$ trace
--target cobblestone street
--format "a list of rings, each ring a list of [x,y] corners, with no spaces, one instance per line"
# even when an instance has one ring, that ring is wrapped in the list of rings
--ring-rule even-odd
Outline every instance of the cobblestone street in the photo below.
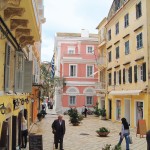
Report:
[[[111,144],[113,148],[117,143],[119,139],[119,133],[121,128],[121,124],[115,123],[110,122],[112,121],[105,121],[93,116],[89,116],[83,120],[81,124],[78,126],[73,126],[69,123],[68,116],[64,116],[64,118],[66,122],[66,133],[64,139],[64,149],[67,150],[100,150],[107,144]],[[53,150],[53,136],[51,126],[53,120],[57,118],[57,116],[52,110],[48,110],[47,113],[48,113],[44,119],[39,123],[36,124],[38,125],[34,125],[31,131],[31,133],[42,134],[43,138],[43,150]],[[145,150],[147,149],[146,138],[140,138],[139,135],[136,138],[136,129],[135,129],[130,128],[132,129],[130,129],[133,140],[133,144],[130,145],[130,149],[133,150]],[[106,137],[101,137],[97,136],[96,130],[103,126],[107,127],[110,131],[110,134]],[[122,150],[125,150],[125,139],[122,144]],[[29,149],[28,146],[27,149]]]

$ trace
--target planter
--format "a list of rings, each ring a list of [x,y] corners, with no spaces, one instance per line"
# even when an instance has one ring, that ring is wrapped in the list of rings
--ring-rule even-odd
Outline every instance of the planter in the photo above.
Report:
[[[72,123],[73,126],[77,126],[81,123]]]
[[[101,137],[105,137],[111,132],[100,132],[96,131],[99,136]]]

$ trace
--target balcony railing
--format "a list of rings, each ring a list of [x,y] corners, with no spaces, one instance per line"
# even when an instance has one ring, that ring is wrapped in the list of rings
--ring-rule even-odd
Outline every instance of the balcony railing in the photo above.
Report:
[[[96,82],[95,85],[95,89],[96,91],[105,92],[106,90],[106,83],[104,82]]]

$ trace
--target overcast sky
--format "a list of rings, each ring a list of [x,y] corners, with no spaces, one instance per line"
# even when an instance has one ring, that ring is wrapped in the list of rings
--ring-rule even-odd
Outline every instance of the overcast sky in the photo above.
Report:
[[[47,21],[43,24],[42,29],[42,43],[41,60],[44,61],[51,61],[53,55],[54,49],[54,37],[56,32],[69,32],[80,33],[81,29],[85,29],[89,30],[89,33],[99,33],[96,29],[97,26],[104,17],[107,17],[110,8],[113,1],[114,0],[44,0],[44,15]]]

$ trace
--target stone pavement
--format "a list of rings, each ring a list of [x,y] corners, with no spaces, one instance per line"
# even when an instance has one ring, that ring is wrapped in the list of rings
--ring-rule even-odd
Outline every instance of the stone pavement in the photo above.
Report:
[[[113,148],[118,142],[119,138],[119,133],[121,128],[121,124],[115,123],[110,122],[112,121],[105,120],[101,120],[98,118],[94,116],[88,116],[82,120],[82,123],[78,126],[72,126],[69,122],[69,118],[67,115],[63,115],[66,122],[66,133],[64,137],[64,149],[67,150],[100,150],[107,144],[111,144]],[[32,133],[41,134],[42,134],[43,138],[43,150],[53,150],[53,136],[51,126],[52,122],[57,118],[57,116],[53,110],[48,110],[47,113],[48,113],[44,119],[36,125],[34,125],[31,131]],[[147,145],[145,136],[144,138],[136,137],[136,129],[134,129],[130,128],[132,129],[130,129],[133,141],[133,144],[130,145],[130,150],[147,150]],[[106,137],[101,137],[97,136],[96,130],[103,126],[108,128],[110,130],[110,134]],[[122,144],[122,150],[125,150],[125,138]],[[25,150],[29,150],[28,146]]]

